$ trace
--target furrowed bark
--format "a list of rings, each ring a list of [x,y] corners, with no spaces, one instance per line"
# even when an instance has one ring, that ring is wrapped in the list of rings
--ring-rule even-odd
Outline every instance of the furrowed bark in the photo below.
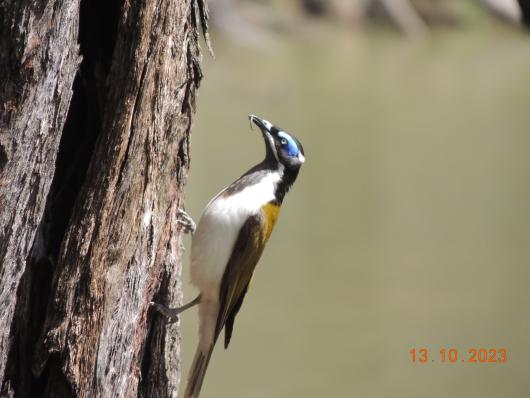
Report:
[[[177,231],[176,212],[181,203],[188,165],[188,135],[190,130],[195,90],[201,77],[198,65],[197,30],[194,9],[188,2],[178,1],[145,2],[136,4],[124,4],[112,66],[108,79],[110,85],[103,118],[102,132],[88,171],[87,180],[78,201],[59,256],[55,281],[41,346],[35,357],[36,372],[42,371],[50,354],[59,353],[61,369],[73,393],[78,396],[132,396],[138,393],[142,354],[147,333],[147,305],[160,286],[160,277],[174,282],[179,277],[180,236]],[[158,381],[160,396],[175,394],[179,373],[178,364],[167,363],[162,366],[166,372],[154,373],[150,370],[146,383]],[[157,362],[171,359],[176,354],[150,353],[151,358],[158,354]],[[150,340],[165,339],[166,328],[160,328]],[[173,328],[168,332],[174,336],[177,331]],[[151,350],[157,344],[151,344],[146,350]]]
[[[0,4],[0,217],[0,396],[13,396],[15,389],[17,367],[8,358],[16,353],[16,340],[20,338],[18,325],[27,315],[19,293],[21,283],[45,207],[46,200],[53,177],[60,139],[72,93],[72,86],[79,61],[77,41],[79,1],[63,2],[59,1],[39,2],[21,0]]]
[[[0,326],[0,332],[8,331],[2,364],[10,369],[0,387],[0,396],[71,396],[88,397],[177,396],[180,375],[178,323],[168,327],[163,320],[148,314],[148,303],[153,300],[177,306],[181,300],[180,282],[181,232],[177,229],[176,210],[182,207],[189,163],[189,137],[195,105],[195,95],[201,79],[199,40],[199,30],[206,34],[207,10],[202,0],[91,1],[82,0],[81,4],[68,1],[44,2],[56,14],[65,6],[74,18],[72,45],[76,51],[78,18],[80,51],[83,57],[79,74],[74,78],[79,61],[76,52],[69,82],[74,91],[66,122],[51,111],[45,115],[53,115],[54,154],[40,141],[32,142],[42,155],[33,155],[17,164],[33,190],[47,177],[47,189],[53,177],[50,192],[43,192],[39,207],[33,203],[10,214],[22,217],[22,231],[11,232],[20,245],[21,237],[33,231],[23,242],[26,251],[15,267],[20,286],[1,287],[0,294],[15,298],[13,320]],[[66,40],[67,23],[56,18],[40,25],[60,30],[61,40]],[[13,149],[4,144],[4,136],[0,153],[0,165],[10,161]],[[71,98],[62,90],[55,95],[53,105],[65,102],[65,114]],[[9,4],[5,7],[26,17],[30,6]],[[39,164],[35,158],[50,168],[31,173],[27,162]],[[21,146],[20,135],[13,135],[13,147]],[[30,222],[28,216],[39,210],[39,218]],[[5,40],[15,47],[20,43],[9,37]],[[64,77],[64,61],[57,72]],[[16,200],[11,200],[9,210],[13,212]],[[8,230],[2,218],[2,233]],[[43,99],[33,101],[42,107]],[[19,86],[10,90],[18,93]]]

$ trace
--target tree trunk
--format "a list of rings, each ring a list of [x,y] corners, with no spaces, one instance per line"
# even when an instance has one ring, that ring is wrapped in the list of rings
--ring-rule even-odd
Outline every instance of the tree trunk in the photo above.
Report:
[[[87,397],[176,396],[180,375],[178,323],[167,327],[163,321],[148,314],[148,303],[152,300],[178,305],[181,300],[180,283],[181,235],[176,222],[177,207],[182,207],[189,160],[189,139],[197,89],[201,78],[198,29],[206,30],[206,8],[202,0],[106,1],[16,0],[0,4],[0,78],[0,113],[1,119],[0,152],[0,396],[74,396]]]
[[[42,218],[48,193],[52,180],[61,135],[72,93],[72,85],[79,62],[77,43],[78,19],[78,1],[62,4],[58,1],[51,1],[47,4],[27,1],[14,2],[1,4],[0,65],[0,121],[1,125],[0,144],[0,396],[14,396],[17,368],[13,362],[21,349],[25,350],[23,342],[17,340],[22,332],[19,327],[24,320],[27,309],[20,305],[20,290],[22,278],[25,273],[38,226]]]

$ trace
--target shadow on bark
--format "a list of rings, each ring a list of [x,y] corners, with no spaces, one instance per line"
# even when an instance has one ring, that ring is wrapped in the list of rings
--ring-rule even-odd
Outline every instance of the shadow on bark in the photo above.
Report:
[[[1,5],[0,74],[4,78],[0,90],[0,202],[0,262],[0,348],[0,396],[34,397],[45,396],[176,396],[180,375],[178,324],[167,326],[147,314],[148,304],[156,294],[158,300],[176,305],[181,301],[180,274],[181,237],[175,221],[175,210],[182,205],[189,161],[189,142],[196,92],[202,77],[200,66],[199,29],[207,36],[207,10],[202,1],[168,0],[135,2],[83,0],[79,2],[37,2],[23,1]]]

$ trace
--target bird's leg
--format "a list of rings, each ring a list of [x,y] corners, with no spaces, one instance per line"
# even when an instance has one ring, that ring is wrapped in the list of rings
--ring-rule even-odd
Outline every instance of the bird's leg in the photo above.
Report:
[[[158,303],[152,302],[149,303],[150,307],[168,319],[168,322],[172,323],[176,321],[179,314],[188,309],[198,304],[200,301],[201,295],[200,297],[200,293],[195,299],[188,303],[180,307],[176,308],[170,308],[164,305]]]
[[[168,322],[176,322],[178,315],[187,309],[192,307],[200,302],[200,294],[195,299],[181,307],[175,308],[170,308],[164,305],[158,303],[152,302],[149,303],[150,308],[156,311],[168,319]],[[181,226],[184,233],[189,233],[193,234],[196,229],[196,225],[192,218],[182,209],[180,207],[177,212],[177,223]]]
[[[177,212],[177,223],[182,226],[182,228],[185,233],[189,233],[193,234],[194,233],[196,229],[196,225],[192,218],[182,209],[179,208]]]

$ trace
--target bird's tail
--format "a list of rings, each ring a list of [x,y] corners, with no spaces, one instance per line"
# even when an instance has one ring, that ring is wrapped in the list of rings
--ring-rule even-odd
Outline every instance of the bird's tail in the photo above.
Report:
[[[189,372],[188,377],[187,385],[185,393],[185,398],[198,398],[203,382],[204,378],[211,356],[214,346],[214,342],[205,350],[199,345],[196,352],[193,362]]]

